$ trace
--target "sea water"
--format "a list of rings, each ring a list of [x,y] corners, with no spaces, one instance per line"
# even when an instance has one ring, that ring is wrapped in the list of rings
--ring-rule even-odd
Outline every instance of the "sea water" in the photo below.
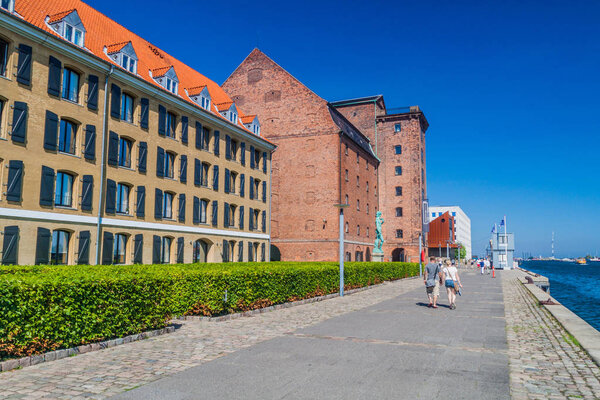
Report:
[[[574,262],[550,261],[532,261],[524,261],[521,267],[527,270],[537,273],[546,277],[550,280],[550,294],[561,303],[598,330],[600,330],[600,262],[590,262],[586,265],[581,265]]]

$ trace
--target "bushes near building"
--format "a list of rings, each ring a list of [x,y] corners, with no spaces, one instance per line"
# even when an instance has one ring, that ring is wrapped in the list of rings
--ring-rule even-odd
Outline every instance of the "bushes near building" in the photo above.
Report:
[[[180,315],[201,315],[212,316],[241,311],[337,292],[339,288],[338,264],[329,262],[308,263],[294,262],[265,263],[109,266],[0,266],[0,359],[30,355],[61,348],[66,348],[128,335],[166,326],[172,317]],[[418,275],[418,264],[406,263],[373,263],[347,262],[345,266],[345,282],[348,289]]]

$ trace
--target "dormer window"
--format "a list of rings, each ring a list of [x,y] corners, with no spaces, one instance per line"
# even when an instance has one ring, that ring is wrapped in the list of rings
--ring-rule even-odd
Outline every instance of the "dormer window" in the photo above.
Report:
[[[170,92],[176,95],[178,94],[178,85],[179,81],[177,76],[172,66],[167,66],[169,67],[164,67],[155,69],[150,71],[151,75],[155,82]]]
[[[136,53],[133,48],[132,44],[129,40],[129,42],[123,42],[110,45],[104,48],[105,52],[109,57],[113,61],[128,71],[135,74],[137,73],[137,64],[138,58]]]
[[[210,111],[211,103],[211,98],[208,90],[206,85],[202,85],[204,86],[199,86],[186,89],[188,96],[192,100],[201,107],[206,110]]]
[[[76,9],[66,11],[46,17],[46,24],[58,34],[65,38],[66,40],[71,42],[80,47],[84,47],[85,29]],[[3,5],[6,0],[2,0]],[[7,1],[12,2],[12,0]]]
[[[242,118],[242,121],[245,127],[253,133],[259,136],[260,136],[260,124],[256,115],[250,115]]]
[[[1,0],[0,7],[10,12],[13,12],[14,10],[14,0]]]
[[[237,109],[234,103],[232,102],[225,102],[227,103],[223,103],[217,104],[217,107],[220,113],[227,119],[231,122],[235,124],[237,124],[238,118],[238,114]]]

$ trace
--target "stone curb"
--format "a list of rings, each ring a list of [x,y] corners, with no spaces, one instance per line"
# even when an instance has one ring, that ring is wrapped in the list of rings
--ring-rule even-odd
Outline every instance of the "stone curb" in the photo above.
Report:
[[[83,345],[71,348],[57,350],[38,355],[29,356],[17,359],[10,359],[0,363],[0,372],[4,372],[41,363],[60,359],[86,353],[91,351],[95,351],[113,347],[124,344],[168,333],[174,332],[175,326],[169,326],[164,328],[135,334],[120,338]]]
[[[590,356],[595,363],[600,367],[600,332],[555,299],[534,284],[528,284],[525,280],[524,276],[519,276],[519,280],[538,301],[544,301],[550,299],[557,304],[551,305],[542,305],[563,327],[567,331],[578,341],[581,346]],[[529,271],[521,269],[521,273],[530,273]]]
[[[194,321],[203,321],[216,322],[230,320],[240,318],[291,307],[327,300],[335,297],[339,297],[339,293],[333,293],[327,295],[310,298],[296,301],[279,304],[254,310],[224,315],[215,317],[195,316],[180,316],[172,320],[171,322],[175,322],[183,320]],[[386,281],[382,283],[349,290],[344,292],[345,295],[349,295],[366,290],[378,287],[394,281]],[[414,277],[402,278],[395,281],[414,279],[419,278],[419,276],[415,276]]]

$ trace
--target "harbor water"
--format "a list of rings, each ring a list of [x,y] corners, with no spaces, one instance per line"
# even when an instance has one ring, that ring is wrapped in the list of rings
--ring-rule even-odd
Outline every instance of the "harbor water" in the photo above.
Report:
[[[550,291],[551,295],[568,308],[595,328],[600,331],[600,262],[589,262],[586,264],[578,264],[574,262],[535,260],[522,262],[521,268],[537,273],[546,277],[550,280]]]

